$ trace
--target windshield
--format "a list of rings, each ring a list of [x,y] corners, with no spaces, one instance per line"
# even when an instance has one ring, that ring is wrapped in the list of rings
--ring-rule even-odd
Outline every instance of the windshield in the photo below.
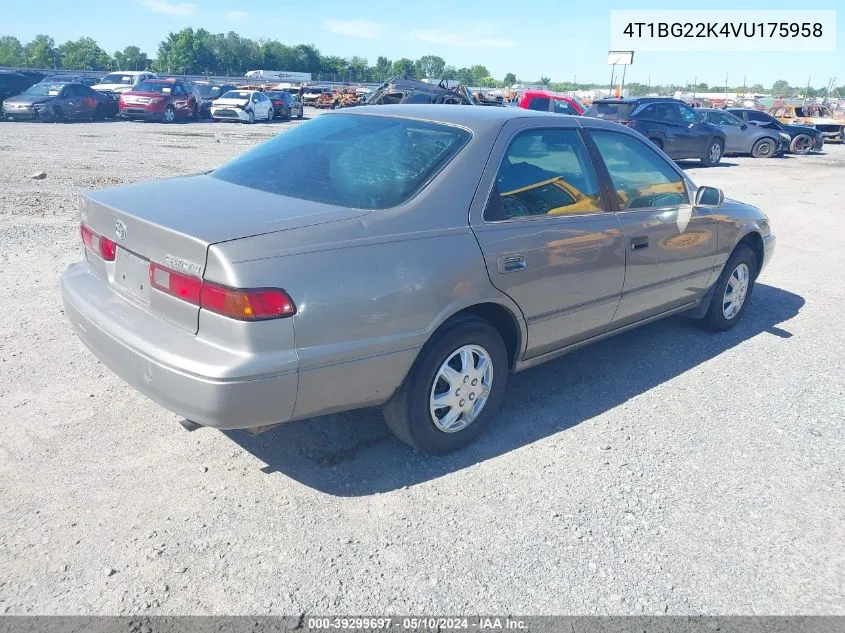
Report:
[[[598,102],[589,107],[583,115],[596,118],[614,120],[627,119],[633,109],[633,104],[621,102]]]
[[[45,84],[36,84],[27,89],[23,94],[38,96],[58,96],[65,84],[54,84],[49,83]]]
[[[230,90],[223,95],[222,98],[227,99],[232,99],[249,100],[251,93],[248,91]]]
[[[268,141],[211,173],[213,177],[239,185],[290,197],[339,206],[364,209],[384,209],[404,203],[419,191],[470,140],[471,134],[462,128],[401,118],[360,115],[326,115],[314,119]]]
[[[167,95],[171,93],[173,86],[172,84],[164,83],[156,83],[148,81],[141,81],[135,88],[135,92],[149,92],[163,94]]]
[[[198,92],[201,97],[206,97],[211,95],[212,91],[215,87],[209,84],[194,84]]]
[[[133,85],[135,81],[135,76],[118,73],[112,73],[105,76],[100,82],[100,84],[112,84],[129,85]]]

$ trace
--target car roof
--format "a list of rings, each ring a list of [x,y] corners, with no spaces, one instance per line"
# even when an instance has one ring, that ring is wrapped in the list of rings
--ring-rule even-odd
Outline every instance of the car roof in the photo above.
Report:
[[[545,111],[537,111],[513,107],[483,106],[465,106],[446,104],[393,104],[389,105],[366,105],[353,108],[332,111],[328,116],[368,115],[392,116],[462,126],[474,131],[479,131],[501,126],[513,119],[531,119],[549,121],[569,121],[571,125],[596,129],[621,129],[625,131],[630,129],[613,122],[606,121],[597,118],[559,114]]]

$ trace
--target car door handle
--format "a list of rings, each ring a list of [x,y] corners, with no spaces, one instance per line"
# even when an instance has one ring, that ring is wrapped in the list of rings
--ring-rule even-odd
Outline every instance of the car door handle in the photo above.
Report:
[[[648,247],[648,237],[643,236],[641,237],[636,237],[631,239],[630,243],[632,252],[634,250],[644,249]]]
[[[503,256],[498,258],[498,266],[499,272],[504,273],[513,272],[526,269],[527,267],[527,263],[525,257],[521,255],[514,255],[510,256]]]

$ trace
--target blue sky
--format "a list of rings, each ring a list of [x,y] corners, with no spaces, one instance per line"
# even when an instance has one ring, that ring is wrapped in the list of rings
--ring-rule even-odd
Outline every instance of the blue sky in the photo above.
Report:
[[[371,64],[380,53],[392,59],[437,54],[456,67],[484,64],[496,78],[513,71],[520,79],[534,81],[543,75],[559,81],[604,82],[610,79],[610,69],[606,64],[609,36],[610,9],[632,9],[624,3],[595,0],[565,3],[488,0],[429,0],[419,3],[406,3],[401,0],[300,0],[292,2],[281,0],[86,0],[76,3],[65,0],[39,0],[34,6],[24,2],[10,2],[3,10],[0,34],[11,34],[26,42],[39,32],[52,35],[58,43],[83,36],[93,36],[110,53],[134,43],[154,58],[159,41],[169,32],[186,26],[203,27],[214,32],[233,30],[251,38],[273,38],[289,44],[313,43],[325,54],[366,57]],[[769,87],[776,79],[785,79],[794,85],[824,86],[835,76],[839,85],[845,84],[845,47],[841,44],[845,26],[845,9],[840,1],[825,0],[812,3],[779,0],[696,3],[644,0],[634,6],[640,9],[840,9],[837,14],[837,52],[771,53],[677,53],[639,52],[627,73],[627,81],[662,83],[687,83],[697,76],[699,81],[722,86],[727,72],[730,85],[759,82]]]

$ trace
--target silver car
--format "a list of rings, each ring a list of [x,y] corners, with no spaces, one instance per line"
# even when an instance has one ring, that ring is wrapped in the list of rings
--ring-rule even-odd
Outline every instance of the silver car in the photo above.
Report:
[[[742,317],[757,278],[776,244],[766,215],[752,206],[725,199],[719,189],[697,186],[663,153],[637,132],[615,123],[512,108],[467,108],[432,105],[391,105],[332,112],[286,131],[208,174],[129,185],[85,194],[81,203],[82,262],[70,266],[60,280],[66,313],[80,339],[111,369],[138,390],[195,424],[225,429],[257,427],[362,407],[383,406],[388,425],[401,440],[421,451],[440,454],[466,445],[483,431],[504,398],[509,375],[598,340],[672,314],[685,312],[714,330],[727,330]]]
[[[783,155],[789,151],[791,137],[787,133],[774,129],[765,128],[749,125],[736,116],[724,110],[702,108],[697,111],[706,117],[707,122],[718,126],[725,132],[726,140],[725,154],[749,154],[756,158],[769,158]]]

